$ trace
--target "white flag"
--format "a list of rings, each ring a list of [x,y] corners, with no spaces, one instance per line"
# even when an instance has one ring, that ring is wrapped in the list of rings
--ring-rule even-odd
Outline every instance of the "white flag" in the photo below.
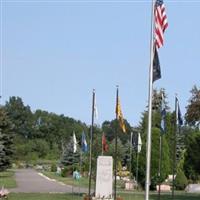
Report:
[[[139,132],[138,135],[138,141],[137,148],[139,154],[141,152],[142,142],[141,137]]]
[[[73,153],[76,153],[77,149],[77,142],[75,133],[73,131]]]

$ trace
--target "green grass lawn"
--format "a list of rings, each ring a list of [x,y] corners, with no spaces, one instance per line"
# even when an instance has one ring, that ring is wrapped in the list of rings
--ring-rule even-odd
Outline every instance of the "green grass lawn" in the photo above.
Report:
[[[200,198],[200,193],[199,195],[193,194],[188,194],[183,192],[181,193],[175,194],[174,200],[199,200]],[[130,194],[122,193],[118,195],[124,198],[124,200],[144,200],[145,195],[143,194],[145,193],[132,193]],[[160,199],[163,200],[171,200],[172,198],[171,194],[161,194],[161,195]],[[156,194],[151,194],[150,196],[150,200],[158,200],[158,195]]]
[[[9,193],[9,200],[83,200],[83,195],[79,196],[80,195],[64,194],[40,194],[36,193],[36,194],[15,193],[11,193],[10,195]],[[175,196],[174,200],[198,200],[200,199],[200,195],[191,195],[182,193],[182,194],[175,195]],[[144,194],[137,194],[131,193],[133,194],[121,194],[120,196],[124,198],[124,200],[144,200]],[[162,194],[161,199],[162,200],[169,200],[171,199],[171,195]],[[156,200],[158,199],[157,195],[153,194],[150,196],[150,200]]]
[[[16,186],[16,182],[14,176],[14,172],[10,170],[8,170],[4,172],[0,172],[0,187],[4,186],[6,188],[15,188]]]
[[[72,185],[76,186],[85,187],[87,188],[88,187],[89,179],[84,177],[83,176],[80,180],[76,180],[71,177],[62,177],[58,175],[57,176],[55,172],[42,172],[43,174],[52,179],[54,179],[62,182],[68,185]],[[92,185],[94,184],[92,180]]]
[[[47,194],[31,193],[27,193],[29,194],[23,193],[11,193],[10,195],[9,193],[8,199],[11,200],[78,200],[82,199],[81,197],[76,195],[62,194]]]

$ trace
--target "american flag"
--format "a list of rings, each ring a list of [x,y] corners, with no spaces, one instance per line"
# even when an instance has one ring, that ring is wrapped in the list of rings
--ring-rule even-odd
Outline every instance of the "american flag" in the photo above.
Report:
[[[168,26],[167,18],[165,8],[163,1],[164,0],[156,0],[155,5],[154,16],[155,14],[155,30],[154,35],[155,39],[155,43],[157,47],[158,48],[162,47],[164,42],[164,33],[166,29]]]

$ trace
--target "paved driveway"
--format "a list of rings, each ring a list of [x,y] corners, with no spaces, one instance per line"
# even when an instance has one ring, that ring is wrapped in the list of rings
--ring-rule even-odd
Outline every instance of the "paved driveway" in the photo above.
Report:
[[[72,192],[79,193],[87,193],[87,189],[84,188],[74,187],[67,185],[64,184],[60,182],[54,181],[50,179],[48,179],[43,176],[42,176],[36,171],[32,169],[18,169],[20,170],[16,170],[15,176],[17,184],[17,188],[11,189],[9,190],[12,192],[34,193],[74,193]]]

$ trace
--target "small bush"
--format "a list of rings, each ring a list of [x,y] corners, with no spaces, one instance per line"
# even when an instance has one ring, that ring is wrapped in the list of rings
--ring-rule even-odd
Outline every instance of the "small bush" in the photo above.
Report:
[[[67,166],[69,167],[64,167],[61,172],[61,176],[63,177],[66,177],[72,175],[73,171],[73,170],[72,166]]]
[[[156,174],[156,176],[151,177],[151,181],[150,190],[156,190],[156,186],[159,182],[159,178]]]
[[[175,185],[177,190],[184,190],[186,187],[188,183],[188,181],[183,171],[181,169],[180,172],[179,170],[175,179]]]
[[[51,172],[56,172],[57,171],[57,167],[55,163],[54,162],[51,166]]]

